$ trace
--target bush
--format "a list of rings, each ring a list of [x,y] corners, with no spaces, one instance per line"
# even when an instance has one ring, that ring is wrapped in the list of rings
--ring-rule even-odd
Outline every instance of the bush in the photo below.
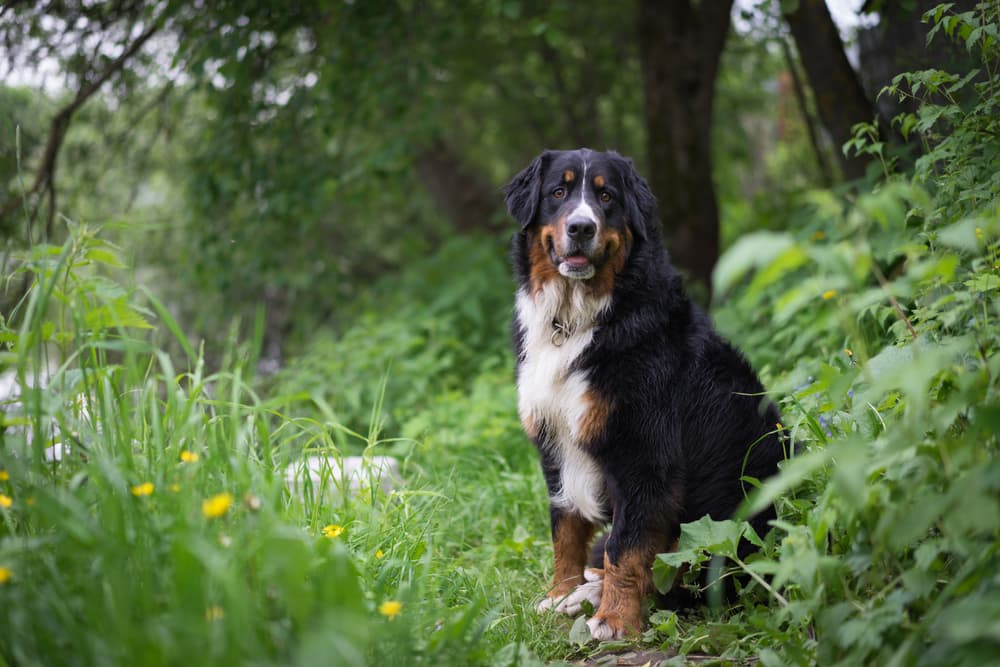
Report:
[[[762,591],[771,606],[761,608],[747,595],[743,609],[725,621],[727,626],[756,632],[754,641],[715,642],[732,655],[757,655],[763,663],[980,665],[995,660],[1000,644],[996,620],[1000,615],[1000,481],[997,434],[1000,429],[1000,262],[1000,142],[996,64],[1000,64],[999,19],[995,5],[983,4],[977,12],[950,15],[940,8],[927,16],[978,53],[985,64],[979,78],[932,71],[901,75],[885,93],[915,95],[922,102],[916,114],[898,119],[905,131],[922,133],[927,151],[912,176],[889,176],[873,192],[851,199],[820,192],[811,198],[811,225],[794,233],[763,232],[742,238],[718,263],[715,292],[732,296],[715,316],[764,371],[770,387],[782,398],[785,428],[800,449],[747,506],[751,508],[778,501],[778,530],[760,557],[739,567],[759,577],[747,586]],[[734,524],[708,532],[687,526],[689,559],[706,552],[726,555],[728,542],[717,536],[739,528]],[[884,145],[860,138],[848,147],[881,153]],[[668,615],[660,619],[666,637],[678,638],[677,623]],[[959,90],[970,93],[971,102],[959,102]],[[676,558],[662,557],[658,568],[670,565]]]

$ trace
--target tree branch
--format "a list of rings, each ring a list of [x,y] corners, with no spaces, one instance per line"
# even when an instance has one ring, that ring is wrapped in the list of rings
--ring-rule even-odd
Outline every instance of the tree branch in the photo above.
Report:
[[[150,21],[149,27],[132,42],[125,50],[94,78],[83,83],[70,103],[59,111],[52,119],[48,138],[41,162],[32,185],[27,191],[8,200],[0,210],[0,230],[7,234],[12,226],[6,222],[6,218],[21,205],[27,197],[41,193],[48,193],[50,204],[55,205],[55,174],[59,152],[74,113],[108,81],[111,77],[122,69],[127,61],[139,51],[142,47],[161,27],[160,19]],[[47,232],[51,231],[55,212],[51,209],[48,213]]]

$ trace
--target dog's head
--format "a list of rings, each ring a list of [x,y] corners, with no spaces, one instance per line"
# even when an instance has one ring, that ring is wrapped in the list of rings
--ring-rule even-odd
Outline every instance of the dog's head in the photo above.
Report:
[[[655,200],[646,182],[637,174],[632,161],[614,152],[597,152],[586,149],[569,151],[545,151],[507,185],[505,191],[508,212],[520,223],[522,234],[527,234],[533,266],[547,259],[552,270],[568,279],[587,280],[611,271],[620,271],[635,239],[645,240],[653,223]]]

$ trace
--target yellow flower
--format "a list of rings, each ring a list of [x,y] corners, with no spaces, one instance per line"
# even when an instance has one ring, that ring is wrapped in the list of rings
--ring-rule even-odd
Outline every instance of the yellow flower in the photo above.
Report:
[[[375,558],[378,559],[382,559],[384,556],[384,552],[380,549],[378,549],[375,553]]]
[[[775,426],[777,430],[781,431],[782,430],[784,429],[783,424],[782,426],[781,422],[776,422]]]
[[[0,507],[6,509],[11,507],[13,503],[12,499],[8,496],[0,493]]]
[[[326,526],[322,529],[322,533],[325,537],[330,538],[335,538],[340,536],[343,532],[343,527],[335,524],[331,524]]]
[[[977,227],[976,229],[975,227],[975,235],[977,239],[982,240],[984,235],[983,231],[981,227]]]
[[[152,482],[147,482],[131,487],[131,493],[135,496],[139,497],[144,496],[148,496],[152,494],[155,488]]]
[[[6,584],[10,579],[12,574],[10,569],[4,566],[0,566],[0,584]]]
[[[378,607],[378,612],[392,620],[402,611],[402,603],[394,600],[387,600]]]
[[[172,492],[177,493],[180,491],[180,487],[179,483],[172,483],[169,488]]]
[[[815,241],[823,240],[825,238],[825,234],[823,230],[816,230],[818,231],[814,232],[811,238]]]
[[[827,290],[821,295],[824,300],[828,300],[831,299],[837,295],[837,291],[835,290]]]
[[[205,614],[205,621],[210,622],[220,620],[224,618],[224,611],[219,605],[215,605],[206,609]]]
[[[8,481],[9,479],[9,474],[7,470],[0,470],[0,481]]]
[[[852,350],[848,348],[845,348],[844,350],[845,354],[849,357],[853,357],[853,353],[854,354]]]
[[[202,508],[203,515],[209,519],[221,517],[227,513],[233,501],[233,496],[228,493],[222,493],[211,497],[203,501]]]
[[[199,456],[197,453],[185,450],[180,453],[181,461],[187,463],[193,463],[199,461]]]

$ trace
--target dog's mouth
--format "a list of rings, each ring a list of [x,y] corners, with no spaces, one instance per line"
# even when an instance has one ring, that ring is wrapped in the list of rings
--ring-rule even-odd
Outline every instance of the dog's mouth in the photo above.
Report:
[[[581,249],[573,249],[565,255],[561,255],[557,252],[553,242],[550,237],[548,249],[551,261],[557,268],[560,274],[568,278],[580,280],[588,279],[594,276],[596,272],[594,259],[590,257]]]

